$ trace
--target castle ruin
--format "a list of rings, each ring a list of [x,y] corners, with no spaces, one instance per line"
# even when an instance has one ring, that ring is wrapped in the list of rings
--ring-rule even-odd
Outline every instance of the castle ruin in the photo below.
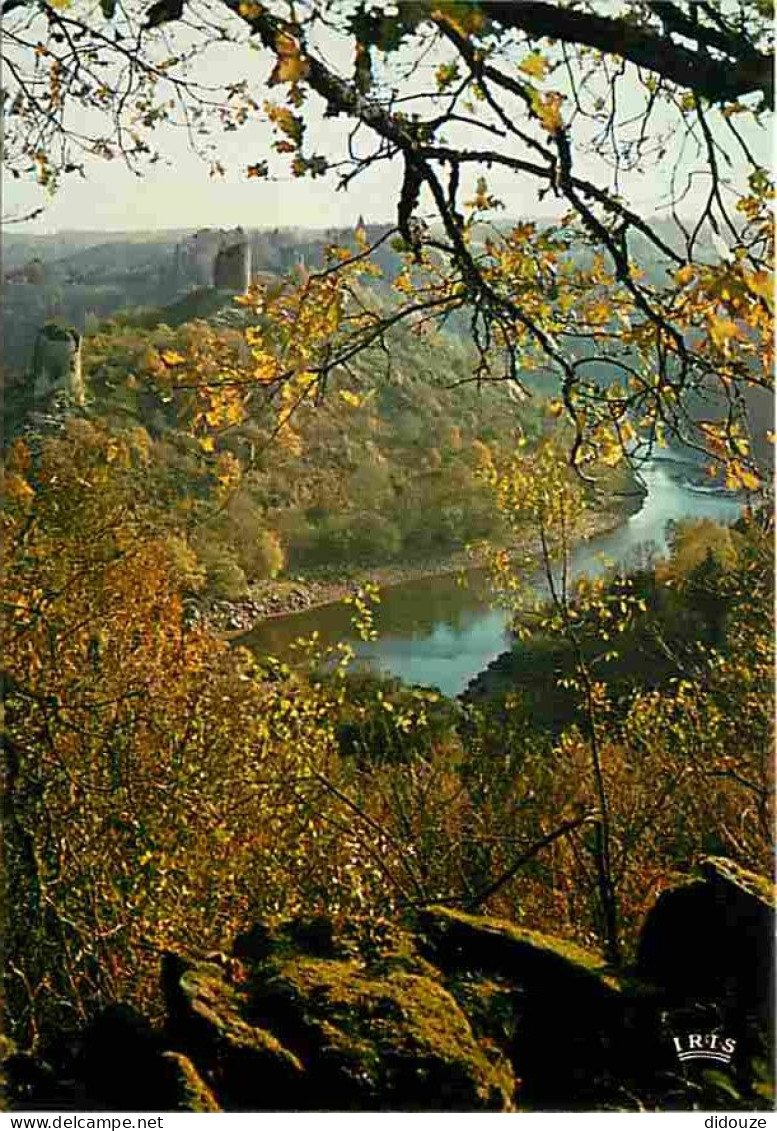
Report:
[[[179,280],[195,288],[213,288],[243,294],[249,287],[251,280],[251,249],[249,241],[241,226],[229,231],[218,229],[201,229],[179,244],[175,253],[175,273]]]
[[[65,327],[53,322],[48,322],[41,327],[36,337],[33,354],[33,393],[36,404],[45,404],[56,392],[66,392],[76,406],[84,406],[85,390],[82,369],[82,337],[73,327]]]
[[[213,269],[213,285],[218,289],[228,290],[243,294],[248,290],[251,280],[251,248],[241,228],[237,228],[235,232],[225,234],[222,245],[215,258]]]

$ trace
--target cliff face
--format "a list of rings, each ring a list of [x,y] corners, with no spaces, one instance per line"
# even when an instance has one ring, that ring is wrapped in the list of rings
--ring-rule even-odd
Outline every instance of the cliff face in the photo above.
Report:
[[[725,1107],[768,1108],[770,1102],[757,1063],[770,1063],[769,1028],[773,902],[768,883],[719,858],[708,858],[664,894],[648,918],[637,969],[615,976],[598,957],[562,940],[501,921],[433,906],[405,916],[401,922],[359,917],[337,920],[322,916],[279,923],[261,922],[235,940],[232,953],[199,958],[171,953],[161,963],[166,1020],[156,1028],[129,1006],[115,1005],[44,1058],[14,1054],[5,1061],[11,1102],[16,1109],[244,1111],[352,1111],[675,1110]],[[713,956],[700,977],[691,956],[701,951]],[[686,1057],[687,1051],[716,1051],[715,1058]]]

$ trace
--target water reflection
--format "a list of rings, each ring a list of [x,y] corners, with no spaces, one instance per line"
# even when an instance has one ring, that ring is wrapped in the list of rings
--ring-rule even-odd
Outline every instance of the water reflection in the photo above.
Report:
[[[376,614],[377,641],[368,643],[355,640],[351,624],[352,608],[339,603],[264,622],[243,641],[258,652],[288,658],[291,642],[316,630],[325,646],[347,639],[356,651],[357,663],[395,674],[406,681],[436,685],[447,695],[458,695],[472,678],[509,646],[507,611],[492,607],[485,570],[468,572],[466,588],[461,586],[456,575],[445,575],[408,582],[382,591]],[[641,510],[617,530],[580,545],[573,554],[572,573],[595,575],[612,565],[635,565],[647,551],[661,555],[666,549],[666,526],[672,520],[709,517],[722,522],[734,521],[741,510],[741,500],[731,495],[698,490],[689,482],[684,465],[662,459],[643,472],[649,493]],[[543,580],[538,576],[534,581],[539,587]]]

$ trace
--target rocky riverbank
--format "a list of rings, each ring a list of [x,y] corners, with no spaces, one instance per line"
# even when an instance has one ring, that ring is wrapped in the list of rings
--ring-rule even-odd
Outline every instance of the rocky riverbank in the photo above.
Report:
[[[388,565],[365,569],[347,575],[342,571],[330,567],[302,577],[255,583],[246,597],[238,600],[213,599],[198,607],[196,615],[205,617],[212,628],[230,637],[244,634],[264,620],[285,616],[341,601],[365,584],[388,588],[424,578],[459,573],[463,571],[488,567],[492,554],[483,551],[473,552],[463,550],[443,559],[421,560],[408,565]],[[585,541],[611,532],[620,526],[642,506],[642,500],[638,497],[632,502],[605,510],[588,512],[580,540]],[[539,560],[539,541],[531,548]]]

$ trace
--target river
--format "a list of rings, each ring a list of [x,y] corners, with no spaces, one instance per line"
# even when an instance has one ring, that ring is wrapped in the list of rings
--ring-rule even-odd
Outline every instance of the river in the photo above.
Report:
[[[508,611],[493,605],[486,570],[469,570],[464,587],[456,575],[439,575],[406,582],[382,590],[375,623],[379,639],[368,643],[355,639],[351,623],[352,609],[340,602],[263,622],[240,641],[256,651],[289,659],[291,642],[317,631],[324,646],[343,640],[350,642],[356,653],[357,663],[398,676],[407,682],[433,685],[452,697],[462,692],[472,678],[509,647]],[[733,522],[742,510],[742,500],[732,494],[692,486],[688,466],[669,459],[656,460],[642,472],[648,493],[641,509],[614,531],[577,545],[572,556],[572,573],[594,575],[614,566],[635,563],[648,546],[657,555],[666,551],[666,524],[672,520],[707,517],[722,522]]]

